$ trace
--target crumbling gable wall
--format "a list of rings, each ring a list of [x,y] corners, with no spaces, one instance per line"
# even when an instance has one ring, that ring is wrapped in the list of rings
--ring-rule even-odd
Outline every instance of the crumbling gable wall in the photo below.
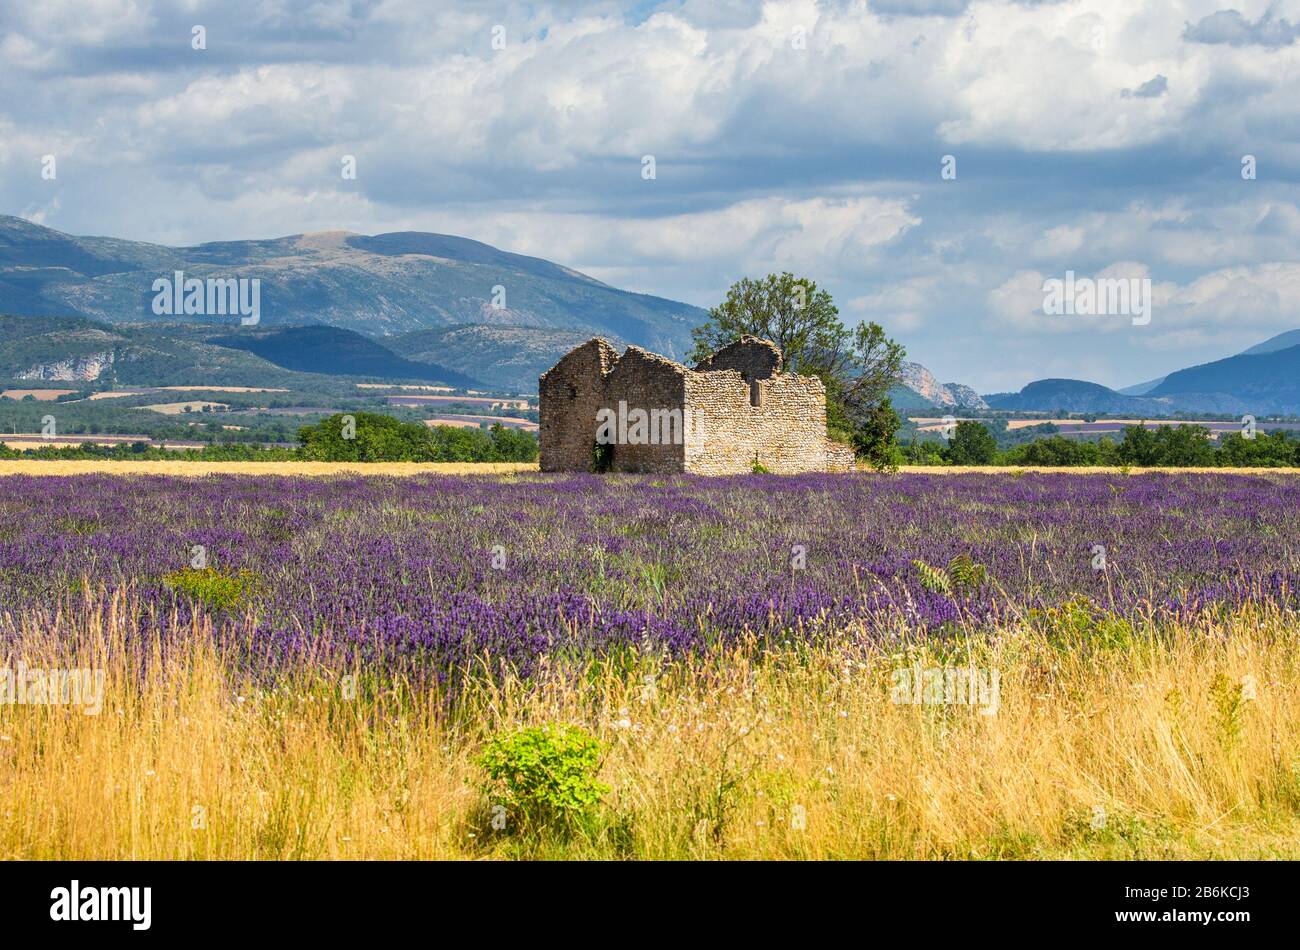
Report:
[[[593,339],[569,352],[539,379],[539,410],[540,466],[542,471],[585,471],[591,469],[598,411],[605,405],[605,378],[618,360],[617,351],[605,340]]]
[[[644,414],[647,441],[620,439],[611,447],[610,466],[613,471],[671,473],[684,471],[686,378],[691,372],[684,366],[657,354],[632,346],[617,361],[605,380],[605,404],[623,423],[629,413],[639,411]]]
[[[783,364],[782,352],[774,343],[745,334],[738,340],[720,349],[707,360],[697,365],[695,369],[700,372],[731,370],[739,372],[746,382],[767,379],[781,372]]]

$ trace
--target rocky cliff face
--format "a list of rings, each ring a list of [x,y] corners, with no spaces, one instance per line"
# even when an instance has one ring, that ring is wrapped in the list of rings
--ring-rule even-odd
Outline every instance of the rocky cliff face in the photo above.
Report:
[[[941,384],[928,369],[918,363],[904,362],[902,366],[902,384],[936,406],[981,409],[988,408],[987,404],[971,387],[956,383]]]
[[[962,384],[948,383],[943,386],[952,394],[958,406],[973,408],[987,408],[987,402],[972,388]]]
[[[84,356],[69,358],[61,361],[45,364],[39,364],[16,375],[17,379],[55,381],[90,381],[98,379],[106,369],[113,365],[115,356],[113,351],[109,350]]]

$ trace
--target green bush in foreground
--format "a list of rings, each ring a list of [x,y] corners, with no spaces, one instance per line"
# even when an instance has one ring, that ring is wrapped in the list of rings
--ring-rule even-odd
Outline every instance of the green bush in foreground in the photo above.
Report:
[[[492,737],[477,760],[488,775],[487,792],[493,804],[505,806],[507,816],[517,816],[525,825],[536,826],[570,823],[595,807],[610,789],[595,779],[601,752],[599,741],[578,726],[547,726],[525,728]]]

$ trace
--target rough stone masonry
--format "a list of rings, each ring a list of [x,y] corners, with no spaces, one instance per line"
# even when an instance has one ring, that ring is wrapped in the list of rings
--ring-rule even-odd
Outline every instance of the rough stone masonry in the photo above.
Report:
[[[757,463],[773,473],[850,470],[853,465],[853,450],[826,438],[826,392],[820,379],[781,372],[783,361],[780,349],[768,341],[745,335],[693,369],[632,345],[621,355],[604,339],[593,339],[569,352],[539,379],[541,471],[592,471],[600,457],[602,468],[611,471],[722,475],[752,472]]]

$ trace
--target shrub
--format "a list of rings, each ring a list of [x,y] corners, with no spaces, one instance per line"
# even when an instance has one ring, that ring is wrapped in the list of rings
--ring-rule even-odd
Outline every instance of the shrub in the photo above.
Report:
[[[358,412],[349,414],[337,413],[311,426],[303,426],[298,433],[303,459],[315,461],[433,461],[433,435],[426,426],[379,414]],[[350,420],[353,425],[349,428],[345,423]]]
[[[1233,683],[1220,671],[1213,677],[1209,689],[1209,693],[1214,709],[1214,716],[1219,732],[1219,739],[1225,751],[1229,751],[1238,742],[1243,729],[1246,696],[1243,683]]]
[[[199,602],[212,609],[229,610],[238,606],[251,586],[250,579],[247,575],[232,576],[223,574],[210,567],[201,569],[187,568],[164,575],[163,582],[166,586]]]
[[[492,800],[505,806],[509,814],[517,815],[527,825],[569,824],[596,806],[609,789],[595,779],[601,749],[598,740],[578,726],[547,726],[522,728],[492,737],[477,760],[489,777],[485,789]]]
[[[495,423],[490,430],[439,425],[430,427],[381,414],[357,412],[334,414],[315,425],[302,427],[298,432],[301,458],[313,461],[397,461],[430,462],[535,461],[538,453],[538,442],[530,433],[509,429]],[[354,432],[344,425],[349,415],[355,424]]]
[[[1085,647],[1101,650],[1126,648],[1133,643],[1136,633],[1131,622],[1111,611],[1098,608],[1086,597],[1076,596],[1056,606],[1031,610],[1029,616],[1040,623],[1049,642],[1061,649]]]

